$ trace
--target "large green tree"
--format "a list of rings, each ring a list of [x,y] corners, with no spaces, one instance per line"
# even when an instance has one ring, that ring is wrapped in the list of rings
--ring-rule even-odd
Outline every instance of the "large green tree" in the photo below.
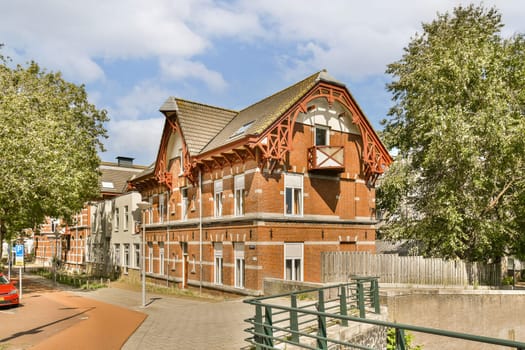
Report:
[[[2,232],[12,235],[23,228],[34,227],[42,222],[45,216],[68,218],[81,209],[85,201],[98,196],[98,172],[99,162],[98,151],[103,149],[102,138],[107,136],[103,125],[107,118],[106,112],[89,103],[84,87],[66,82],[59,73],[46,72],[33,62],[23,66],[12,67],[8,59],[0,56],[0,119],[2,125],[0,129],[0,225],[4,228]]]
[[[387,224],[382,230],[386,237],[415,239],[421,242],[424,253],[428,255],[479,261],[499,258],[508,253],[525,255],[525,43],[523,34],[515,34],[509,38],[502,38],[501,31],[503,25],[497,9],[471,5],[455,8],[452,13],[438,14],[434,21],[423,25],[423,31],[412,38],[401,59],[389,65],[386,72],[393,77],[387,88],[393,95],[394,104],[389,113],[390,118],[384,121],[385,126],[383,136],[387,144],[399,151],[396,161],[385,177],[378,192],[378,207],[387,213]]]

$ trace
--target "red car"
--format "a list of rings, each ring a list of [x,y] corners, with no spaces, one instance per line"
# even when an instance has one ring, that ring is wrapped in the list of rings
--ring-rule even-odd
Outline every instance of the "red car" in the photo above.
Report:
[[[19,294],[14,282],[9,281],[1,272],[0,275],[0,306],[11,305],[19,306]]]

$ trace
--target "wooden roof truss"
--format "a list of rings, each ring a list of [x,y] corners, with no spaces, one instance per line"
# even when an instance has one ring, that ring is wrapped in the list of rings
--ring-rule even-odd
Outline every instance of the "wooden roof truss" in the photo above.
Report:
[[[374,185],[379,175],[383,173],[388,165],[392,162],[392,159],[372,128],[357,105],[353,100],[345,88],[321,82],[300,101],[283,115],[278,121],[263,134],[255,144],[261,151],[261,156],[259,162],[262,169],[266,164],[271,172],[277,164],[283,162],[287,153],[293,150],[293,130],[299,113],[306,113],[308,104],[314,100],[320,98],[325,98],[330,107],[337,101],[352,113],[352,122],[358,126],[363,140],[362,160],[364,165],[364,173],[365,179],[369,185]]]
[[[359,129],[363,140],[362,159],[364,167],[364,177],[369,185],[373,185],[378,177],[392,161],[392,159],[367,120],[344,86],[329,84],[321,81],[307,94],[293,106],[286,111],[275,123],[259,136],[245,139],[241,142],[218,149],[211,153],[190,157],[185,143],[183,140],[184,175],[191,183],[196,184],[199,167],[209,171],[224,168],[238,162],[244,162],[250,159],[257,160],[261,169],[267,167],[271,173],[277,165],[284,162],[288,153],[293,150],[293,131],[299,113],[306,113],[308,104],[314,100],[320,98],[325,98],[331,107],[336,101],[352,113],[352,121]],[[166,163],[166,148],[171,132],[178,132],[184,141],[181,128],[176,121],[166,115],[167,122],[172,128],[165,128],[155,170],[155,175],[159,182],[164,183],[172,190],[173,180]]]

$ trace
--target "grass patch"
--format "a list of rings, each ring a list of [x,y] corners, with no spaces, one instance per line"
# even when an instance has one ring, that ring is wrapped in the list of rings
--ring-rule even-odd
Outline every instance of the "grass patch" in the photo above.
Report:
[[[93,290],[107,287],[109,283],[109,279],[99,278],[82,274],[75,273],[71,274],[65,273],[61,271],[57,271],[56,274],[56,282],[63,285],[66,285],[85,290]],[[43,277],[52,280],[55,278],[55,274],[52,270],[41,268],[40,269],[32,271],[32,273]]]

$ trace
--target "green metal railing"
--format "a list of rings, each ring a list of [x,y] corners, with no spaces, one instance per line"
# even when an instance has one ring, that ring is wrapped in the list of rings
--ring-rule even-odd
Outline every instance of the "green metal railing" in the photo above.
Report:
[[[525,350],[525,343],[507,340],[430,328],[390,322],[375,319],[365,316],[380,313],[378,278],[355,278],[353,282],[315,289],[298,291],[265,297],[255,298],[243,301],[255,307],[255,315],[245,321],[252,326],[244,330],[252,336],[245,339],[257,350],[266,349],[282,349],[286,343],[304,349],[327,349],[336,347],[340,349],[349,348],[375,350],[369,346],[348,341],[330,338],[327,331],[332,327],[347,327],[351,322],[395,329],[396,335],[396,349],[401,350],[407,349],[405,342],[405,330],[481,343],[497,345],[521,350]]]
[[[343,316],[354,316],[360,319],[365,318],[367,313],[380,314],[380,309],[378,279],[371,277],[353,277],[353,282],[314,289],[304,290],[246,300],[244,301],[255,306],[255,316],[245,321],[253,325],[246,331],[254,336],[246,340],[254,345],[258,349],[273,349],[275,345],[281,343],[300,344],[300,337],[314,338],[317,346],[312,349],[325,349],[329,342],[327,338],[327,328],[334,325],[348,326],[348,320]]]

